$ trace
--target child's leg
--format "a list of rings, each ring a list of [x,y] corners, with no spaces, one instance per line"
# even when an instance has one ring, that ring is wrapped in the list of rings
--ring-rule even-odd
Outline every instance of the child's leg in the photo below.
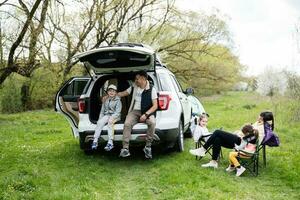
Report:
[[[94,137],[94,141],[92,142],[98,142],[98,140],[100,136],[102,130],[106,123],[108,122],[109,116],[103,116],[102,118],[97,121],[97,125],[95,131]]]
[[[110,117],[108,121],[107,127],[108,135],[108,143],[113,145],[114,133],[114,124],[116,120],[114,118]]]
[[[230,152],[229,155],[230,164],[235,166],[236,167],[240,166],[240,164],[237,159],[238,153],[239,152]]]

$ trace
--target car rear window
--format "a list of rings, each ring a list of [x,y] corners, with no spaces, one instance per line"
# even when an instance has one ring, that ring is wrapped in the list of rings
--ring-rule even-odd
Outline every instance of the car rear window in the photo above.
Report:
[[[150,64],[151,60],[151,56],[134,52],[115,50],[117,51],[112,51],[102,52],[96,53],[81,59],[81,61],[88,61],[93,67],[98,68],[113,68],[111,67],[117,68],[132,67],[145,66]]]

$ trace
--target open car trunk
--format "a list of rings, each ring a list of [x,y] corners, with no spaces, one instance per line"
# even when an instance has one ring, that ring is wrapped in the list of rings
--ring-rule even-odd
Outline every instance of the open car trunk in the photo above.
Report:
[[[91,122],[96,124],[98,120],[101,109],[102,104],[101,99],[102,96],[106,95],[105,91],[107,87],[109,84],[113,84],[117,86],[118,92],[124,91],[132,85],[134,81],[135,75],[134,73],[118,73],[120,74],[112,75],[108,75],[100,77],[95,83],[95,84],[91,92],[90,98],[89,109],[89,117]],[[122,106],[121,115],[121,119],[118,123],[124,123],[126,117],[131,103],[132,98],[132,94],[128,95],[130,96],[123,97],[121,98]],[[153,81],[149,75],[148,80],[153,85]]]
[[[95,83],[95,84],[91,92],[90,98],[89,109],[89,117],[91,122],[96,124],[98,120],[101,109],[102,104],[101,99],[102,96],[106,95],[106,89],[109,84],[113,84],[117,86],[118,90],[118,92],[123,91],[130,87],[132,83],[134,78],[134,74],[121,73],[123,74],[115,75],[108,75],[100,77]],[[121,116],[121,120],[116,123],[124,123],[131,101],[131,95],[129,95],[129,96],[121,98],[122,106]]]
[[[110,74],[118,72],[118,73],[131,72],[143,70],[150,71],[155,71],[156,60],[155,51],[146,48],[136,47],[127,47],[121,46],[123,47],[117,46],[119,47],[103,47],[95,49],[82,53],[75,55],[73,59],[78,59],[79,61],[84,63],[85,66],[91,75],[98,74],[96,75],[102,74],[106,74],[110,73]]]

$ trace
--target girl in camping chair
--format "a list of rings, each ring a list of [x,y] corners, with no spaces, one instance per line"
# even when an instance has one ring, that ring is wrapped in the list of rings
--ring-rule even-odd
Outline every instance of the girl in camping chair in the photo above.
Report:
[[[192,122],[191,129],[191,130],[195,144],[196,143],[200,140],[198,139],[202,139],[206,142],[209,137],[212,133],[209,132],[207,128],[208,118],[209,115],[206,113],[202,113],[199,117],[199,122],[197,122],[197,118],[194,118]]]
[[[242,134],[245,135],[241,138],[241,142],[240,145],[236,145],[235,143],[235,150],[237,151],[231,152],[229,154],[229,158],[230,164],[226,170],[227,172],[231,172],[236,170],[236,176],[239,176],[247,169],[239,164],[237,157],[239,156],[243,156],[247,157],[247,153],[254,153],[256,149],[256,144],[258,137],[258,132],[257,130],[253,128],[253,126],[249,124],[250,125],[245,125],[242,129]]]

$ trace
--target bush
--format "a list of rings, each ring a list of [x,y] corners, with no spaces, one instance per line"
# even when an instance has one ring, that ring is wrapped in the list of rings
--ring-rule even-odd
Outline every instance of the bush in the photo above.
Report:
[[[291,104],[292,120],[295,121],[300,121],[300,83],[300,78],[296,73],[292,72],[288,72],[286,73],[288,80],[288,88],[287,95],[293,100]]]
[[[2,87],[1,90],[0,103],[1,101],[1,112],[6,113],[14,113],[23,111],[23,108],[21,100],[21,86],[20,82],[19,82],[14,79],[17,79],[15,75],[13,75],[4,82]]]

